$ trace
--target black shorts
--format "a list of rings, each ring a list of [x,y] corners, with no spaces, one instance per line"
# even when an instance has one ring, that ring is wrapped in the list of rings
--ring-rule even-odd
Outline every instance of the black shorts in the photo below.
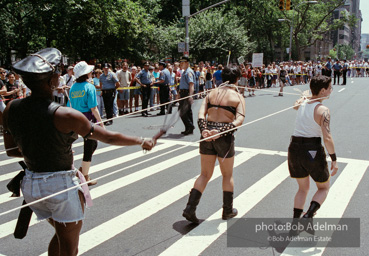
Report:
[[[206,141],[200,142],[200,146],[199,148],[200,154],[209,155],[217,155],[218,157],[225,158],[230,158],[234,156],[235,155],[234,140],[234,136],[232,135],[229,135],[221,137],[213,141],[208,142]],[[203,139],[202,136],[201,139]]]
[[[328,165],[326,160],[326,156],[324,148],[321,144],[321,138],[310,138],[296,137],[292,136],[290,144],[288,150],[288,165],[291,178],[304,178],[310,175],[315,182],[323,183],[329,180],[330,176],[328,169]]]

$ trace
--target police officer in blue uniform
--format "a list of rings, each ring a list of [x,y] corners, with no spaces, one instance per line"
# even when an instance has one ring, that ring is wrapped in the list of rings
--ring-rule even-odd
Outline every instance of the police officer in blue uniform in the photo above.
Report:
[[[329,77],[331,77],[332,71],[332,66],[331,59],[332,58],[328,57],[328,60],[325,66],[326,72],[325,70],[325,75]]]
[[[338,59],[336,59],[336,63],[333,65],[334,75],[334,83],[333,85],[337,84],[336,83],[336,76],[337,78],[337,83],[339,86],[340,74],[341,76],[342,67]]]
[[[100,83],[106,114],[107,119],[110,119],[103,124],[108,125],[109,125],[113,124],[113,120],[112,120],[114,111],[113,112],[113,107],[116,94],[116,90],[120,85],[120,84],[116,76],[111,70],[112,67],[110,63],[105,63],[103,70],[103,74],[100,77]]]
[[[149,98],[150,98],[152,82],[151,78],[152,76],[149,71],[149,66],[150,66],[149,62],[145,62],[144,64],[144,68],[136,77],[136,81],[141,85],[142,99],[142,109],[146,109],[146,110],[142,112],[142,116],[147,117],[149,114],[147,110],[148,102]]]
[[[166,63],[164,62],[159,62],[159,68],[161,71],[160,76],[158,81],[154,82],[154,84],[159,84],[159,88],[160,104],[164,104],[169,102],[170,83],[171,77],[169,70],[166,67]],[[170,103],[169,105],[165,105],[161,106],[161,111],[156,115],[165,115],[165,108],[169,109],[168,110],[168,114],[171,114],[172,109]]]
[[[193,95],[194,91],[194,87],[195,75],[193,70],[189,66],[189,57],[182,57],[180,61],[181,67],[184,71],[183,72],[180,81],[179,89],[180,97],[183,98]],[[193,102],[193,97],[188,98],[180,101],[179,105],[179,109],[181,112],[181,119],[185,126],[185,131],[181,132],[181,134],[186,135],[193,134],[194,127],[193,122],[193,116],[191,106]]]

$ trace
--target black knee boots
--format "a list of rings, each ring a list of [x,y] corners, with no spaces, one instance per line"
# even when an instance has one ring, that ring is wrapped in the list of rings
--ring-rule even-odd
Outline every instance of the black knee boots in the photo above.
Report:
[[[304,230],[308,233],[314,235],[315,235],[315,231],[313,225],[313,219],[312,219],[316,211],[320,208],[320,204],[319,203],[315,201],[311,201],[310,207],[309,207],[308,211],[304,214],[302,218],[302,222],[304,226]]]
[[[182,216],[186,218],[189,221],[198,224],[199,222],[198,218],[196,216],[196,208],[199,203],[202,193],[196,189],[193,188],[190,193],[189,199],[186,207],[183,212]]]
[[[303,211],[303,209],[294,208],[293,211],[294,211],[293,218],[295,219],[299,219],[300,218]]]
[[[236,208],[233,208],[233,192],[223,191],[223,210],[222,219],[225,220],[235,217],[238,213]]]
[[[303,211],[303,209],[294,208],[293,210],[294,214],[293,215],[293,219],[291,225],[291,229],[289,231],[289,236],[297,236],[299,234],[299,230],[297,229],[299,222],[299,220]]]
[[[315,201],[311,201],[310,207],[309,207],[308,211],[304,214],[303,218],[312,218],[317,210],[320,208],[320,204],[319,203]]]

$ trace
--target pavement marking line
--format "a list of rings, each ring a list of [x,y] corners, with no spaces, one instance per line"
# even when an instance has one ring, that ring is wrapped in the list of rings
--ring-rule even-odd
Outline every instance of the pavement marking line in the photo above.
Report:
[[[314,218],[341,218],[343,215],[352,197],[365,173],[365,172],[368,167],[368,165],[355,162],[351,163],[348,163],[340,175],[331,187],[327,198],[318,211]],[[313,248],[287,247],[281,255],[285,256],[290,255],[303,255],[307,254],[313,256],[319,256],[323,254],[326,248],[326,247]]]
[[[275,155],[283,156],[287,157],[288,152],[283,151],[271,150],[254,148],[238,147],[236,145],[235,149],[236,151],[247,152],[247,151],[252,152],[257,152],[258,154]],[[349,158],[339,157],[339,160],[337,161],[344,163],[351,163],[354,161],[358,163],[366,164],[369,165],[369,160],[365,160]],[[177,144],[184,145],[192,146],[194,147],[198,147],[198,144],[195,144],[190,142],[178,141]],[[176,141],[172,140],[164,140],[167,141],[173,141],[173,143]],[[330,161],[328,157],[326,161]]]
[[[105,169],[113,167],[144,156],[148,156],[157,152],[168,148],[175,145],[175,143],[169,142],[167,142],[167,143],[156,146],[152,151],[149,151],[144,155],[143,151],[140,150],[136,152],[120,157],[107,161],[95,165],[90,167],[89,174],[94,173],[96,173]],[[94,190],[96,189],[95,187]]]
[[[189,160],[195,157],[199,156],[198,150],[196,149],[169,159],[143,169],[118,179],[116,179],[91,190],[91,195],[93,199],[99,198],[99,197],[116,190],[124,187],[138,181],[153,175],[167,169],[179,164],[185,159],[185,161]]]
[[[110,239],[149,217],[185,196],[187,196],[194,182],[196,176],[169,190],[139,205],[134,208],[91,229],[80,235],[79,250],[79,254],[82,254],[88,251]],[[238,166],[256,155],[255,153],[244,152],[235,159],[234,167]],[[221,176],[219,165],[215,168],[213,176],[210,182]],[[181,212],[177,214],[181,217]],[[45,253],[41,255],[47,255],[47,251]]]
[[[101,196],[117,189],[125,187],[121,185],[126,182],[125,177],[128,177],[134,180],[134,175],[135,173],[132,174],[124,177],[118,180],[121,180],[121,184],[115,184],[115,180],[106,184],[97,187],[90,191],[93,199]],[[16,225],[17,219],[12,220],[0,225],[0,238],[2,238],[13,233],[14,229]],[[139,153],[133,153],[129,155],[125,156],[125,157],[124,161],[120,161],[123,163],[130,160],[135,159],[142,156],[142,152],[137,152]],[[171,143],[165,143],[167,144],[162,144],[154,148],[157,150],[155,152],[166,149],[167,148],[173,146]],[[33,213],[29,227],[30,226],[38,223],[37,219],[36,221],[36,217]],[[151,167],[147,168],[146,173],[149,175],[153,174],[152,173]],[[113,187],[115,186],[110,187],[112,183],[117,186],[119,185],[119,187]],[[198,149],[195,154],[198,155]],[[98,189],[102,187],[105,189]],[[9,195],[10,191],[6,194]],[[99,191],[100,192],[95,192],[95,191]],[[19,198],[14,198],[17,199],[21,199]],[[136,180],[140,180],[138,179],[136,178]],[[108,168],[110,167],[105,167]],[[102,170],[104,169],[99,169]],[[125,184],[128,185],[130,184]]]
[[[131,160],[133,160],[137,158],[142,156],[142,151],[140,151],[125,156],[108,161],[101,164],[95,165],[91,167],[89,172],[90,174],[111,167],[125,162]],[[110,151],[120,148],[122,148],[125,146],[116,146],[113,145],[99,149],[94,152],[94,155],[96,155]],[[159,145],[154,148],[155,150],[147,152],[147,155],[169,147],[174,145],[177,143],[170,141],[169,141],[164,144]],[[19,171],[19,170],[14,172],[2,175],[0,175],[0,182],[5,180],[12,179]],[[74,155],[74,160],[78,160],[83,158],[83,153],[75,156]],[[9,159],[15,162],[19,162],[21,158],[18,159]],[[123,162],[118,162],[122,160],[125,161]],[[83,146],[83,141],[82,144]]]
[[[339,93],[345,90],[347,88],[343,88],[339,90],[338,93]]]
[[[198,226],[185,235],[160,254],[160,256],[166,256],[179,255],[185,250],[187,256],[194,255],[199,255],[226,231],[227,231],[227,221],[222,220],[220,217],[222,213],[222,209],[220,209],[208,218]],[[244,216],[266,196],[285,180],[289,176],[287,160],[262,178],[234,199],[234,204],[238,211],[238,217]],[[213,231],[217,229],[217,233]],[[188,248],[192,248],[189,251]],[[210,235],[209,230],[211,230]]]

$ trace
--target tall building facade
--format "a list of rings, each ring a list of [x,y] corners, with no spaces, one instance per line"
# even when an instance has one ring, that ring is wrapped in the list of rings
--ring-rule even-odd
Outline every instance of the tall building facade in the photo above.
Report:
[[[340,29],[331,31],[325,34],[323,40],[319,40],[313,45],[305,50],[303,57],[307,60],[308,59],[313,60],[317,60],[326,56],[329,55],[329,51],[336,45],[339,44],[350,45],[356,53],[355,57],[357,58],[361,49],[361,32],[362,16],[360,8],[360,0],[346,0],[345,4],[339,8],[334,11],[332,15],[332,19],[341,19],[343,16],[354,15],[356,16],[357,20],[356,26],[352,28],[347,23],[343,25]]]
[[[367,49],[366,48],[366,46],[369,45],[369,34],[362,34],[361,37],[361,50]]]

